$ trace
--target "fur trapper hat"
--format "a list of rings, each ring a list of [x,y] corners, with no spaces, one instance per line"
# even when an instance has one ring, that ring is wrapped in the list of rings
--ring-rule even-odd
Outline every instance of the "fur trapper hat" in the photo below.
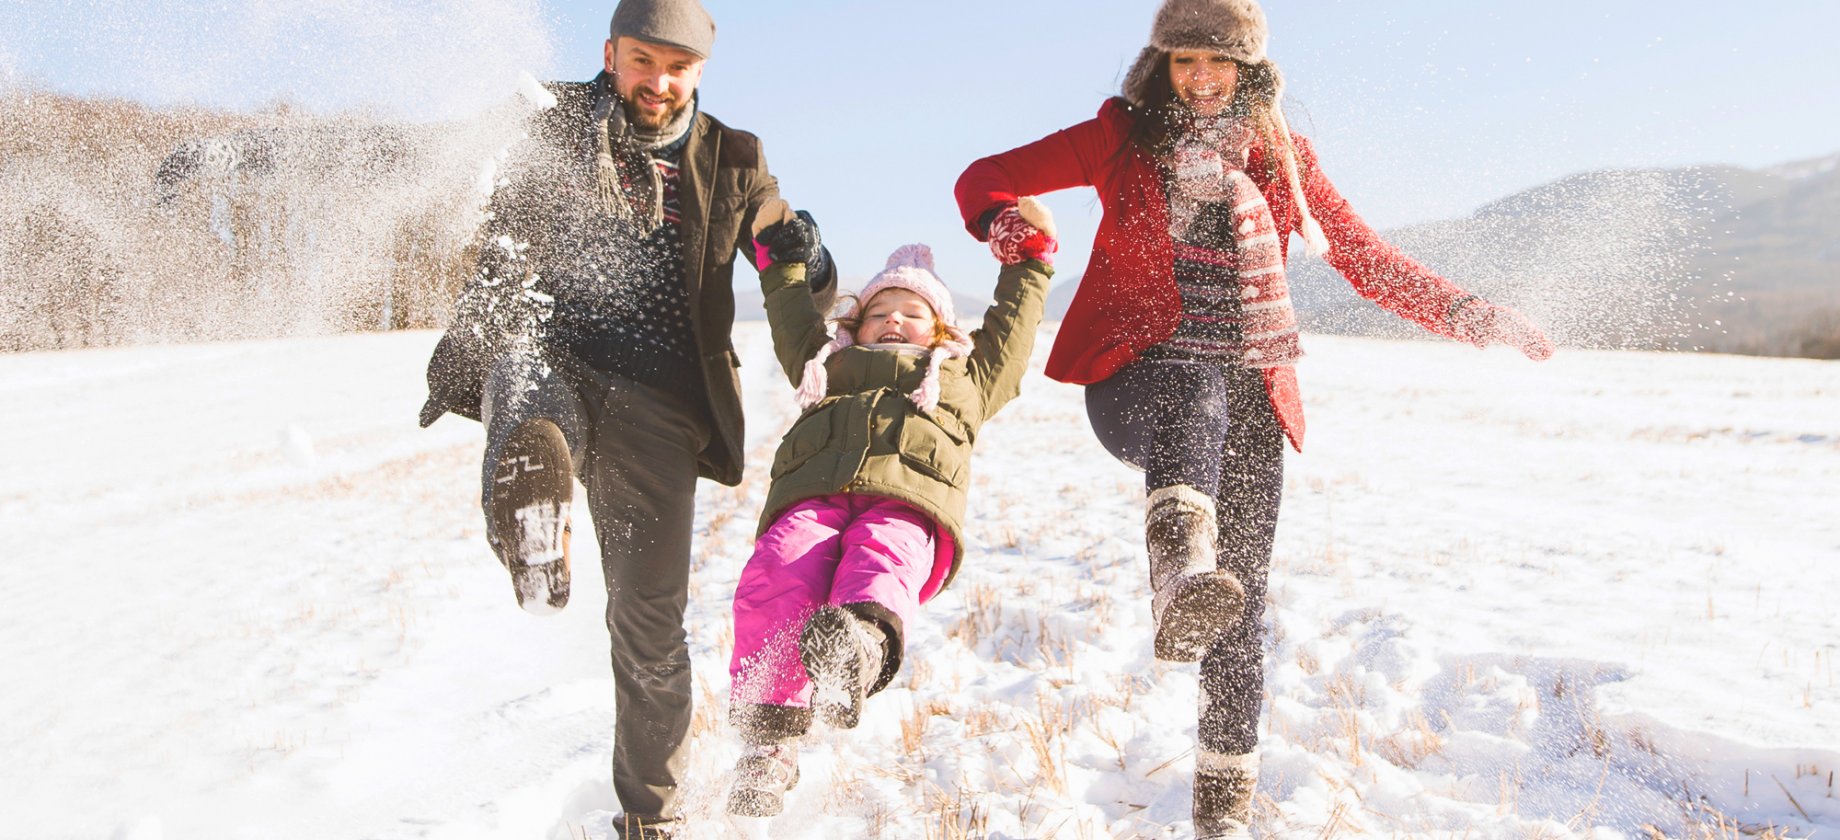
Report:
[[[1189,49],[1215,51],[1246,65],[1268,63],[1269,24],[1257,0],[1164,0],[1154,21],[1149,47],[1143,48],[1121,86],[1125,99],[1138,108],[1150,106],[1155,92],[1149,89],[1152,76],[1170,52]],[[1280,148],[1275,150],[1300,214],[1300,227],[1308,253],[1316,257],[1326,253],[1330,246],[1303,193],[1295,150],[1290,143],[1291,132],[1280,107],[1274,107],[1272,114]]]
[[[1258,64],[1266,61],[1269,30],[1265,15],[1256,0],[1165,0],[1155,18],[1149,44],[1139,55],[1126,77],[1123,87],[1125,97],[1137,106],[1148,104],[1147,84],[1159,61],[1168,53],[1178,50],[1203,50],[1222,53],[1243,64]]]
[[[927,371],[921,386],[908,396],[921,411],[930,413],[937,407],[939,396],[939,366],[944,360],[967,357],[972,349],[971,337],[957,324],[951,293],[935,273],[935,262],[930,248],[922,243],[901,246],[890,256],[884,269],[869,281],[843,315],[844,320],[857,321],[870,301],[880,292],[897,288],[912,292],[925,300],[934,311],[936,320],[943,324],[948,337],[928,349]],[[797,390],[798,401],[802,407],[810,407],[825,397],[828,390],[828,376],[824,363],[834,352],[856,344],[851,331],[841,323],[836,327],[833,339],[805,364]]]

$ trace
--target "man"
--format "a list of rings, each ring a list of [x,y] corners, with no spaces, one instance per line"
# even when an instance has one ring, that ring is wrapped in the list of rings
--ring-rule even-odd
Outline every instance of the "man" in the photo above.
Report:
[[[424,427],[447,411],[482,420],[488,429],[481,488],[489,542],[511,573],[519,605],[538,613],[559,610],[569,597],[568,544],[573,475],[584,484],[606,575],[616,701],[613,782],[624,812],[614,825],[619,837],[670,837],[677,824],[676,782],[684,764],[692,686],[684,627],[695,483],[700,475],[732,486],[741,479],[743,433],[737,358],[729,340],[735,306],[731,283],[737,249],[752,261],[751,232],[756,213],[779,194],[755,136],[729,128],[698,109],[697,85],[714,40],[714,23],[696,0],[622,0],[613,16],[601,74],[592,82],[549,85],[557,104],[538,115],[492,200],[474,278],[429,365],[430,398],[420,417]],[[835,297],[834,270],[821,250],[813,294],[827,310]]]

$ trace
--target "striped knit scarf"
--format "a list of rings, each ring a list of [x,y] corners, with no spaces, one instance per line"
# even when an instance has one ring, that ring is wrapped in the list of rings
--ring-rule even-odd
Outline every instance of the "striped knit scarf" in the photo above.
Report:
[[[1170,222],[1180,276],[1183,262],[1197,266],[1196,276],[1225,278],[1227,286],[1213,293],[1235,295],[1239,306],[1200,313],[1207,290],[1183,288],[1184,319],[1206,322],[1234,321],[1238,327],[1239,341],[1199,340],[1194,335],[1223,335],[1218,330],[1178,331],[1178,342],[1198,345],[1175,348],[1199,355],[1224,356],[1254,368],[1293,365],[1302,354],[1296,317],[1290,300],[1283,262],[1283,239],[1263,194],[1244,170],[1253,133],[1243,119],[1225,116],[1216,118],[1198,118],[1162,162],[1169,173]],[[1227,225],[1217,224],[1223,208]]]
[[[655,156],[667,156],[686,139],[699,106],[694,94],[691,107],[685,108],[674,121],[653,132],[628,123],[611,77],[604,73],[597,81],[597,98],[591,117],[594,127],[597,196],[601,211],[618,220],[633,224],[641,234],[648,235],[665,223],[665,187],[662,174],[654,163]]]

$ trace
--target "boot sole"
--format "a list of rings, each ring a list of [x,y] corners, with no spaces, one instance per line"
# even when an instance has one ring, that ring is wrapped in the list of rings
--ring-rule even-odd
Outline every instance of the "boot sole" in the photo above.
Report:
[[[847,660],[855,642],[849,622],[853,620],[845,611],[834,607],[825,607],[815,613],[802,630],[799,641],[800,656],[808,675],[814,684],[812,707],[814,714],[831,726],[842,729],[851,729],[858,726],[864,687],[859,683],[856,664]]]
[[[570,594],[569,525],[573,478],[566,440],[557,426],[549,421],[532,421],[517,428],[507,440],[495,472],[490,518],[491,540],[502,564],[510,571],[519,607],[534,614],[551,614],[565,607]]]
[[[561,559],[549,562],[510,568],[514,589],[520,608],[534,615],[553,615],[565,607],[569,599],[571,578],[567,545],[569,541],[571,528],[565,522],[562,539],[564,547]]]
[[[1242,586],[1228,574],[1216,572],[1185,579],[1172,585],[1179,587],[1165,608],[1156,629],[1153,648],[1156,659],[1174,662],[1198,662],[1221,636],[1237,626],[1243,615],[1245,594]]]

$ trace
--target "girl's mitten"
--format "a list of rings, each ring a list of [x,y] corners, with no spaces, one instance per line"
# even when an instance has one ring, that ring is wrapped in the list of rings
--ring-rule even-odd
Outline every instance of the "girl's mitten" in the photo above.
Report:
[[[1033,197],[1022,197],[1016,206],[1007,207],[998,212],[989,225],[989,243],[993,254],[1003,265],[1012,265],[1031,259],[1052,264],[1052,254],[1059,249],[1051,214],[1043,204]]]

